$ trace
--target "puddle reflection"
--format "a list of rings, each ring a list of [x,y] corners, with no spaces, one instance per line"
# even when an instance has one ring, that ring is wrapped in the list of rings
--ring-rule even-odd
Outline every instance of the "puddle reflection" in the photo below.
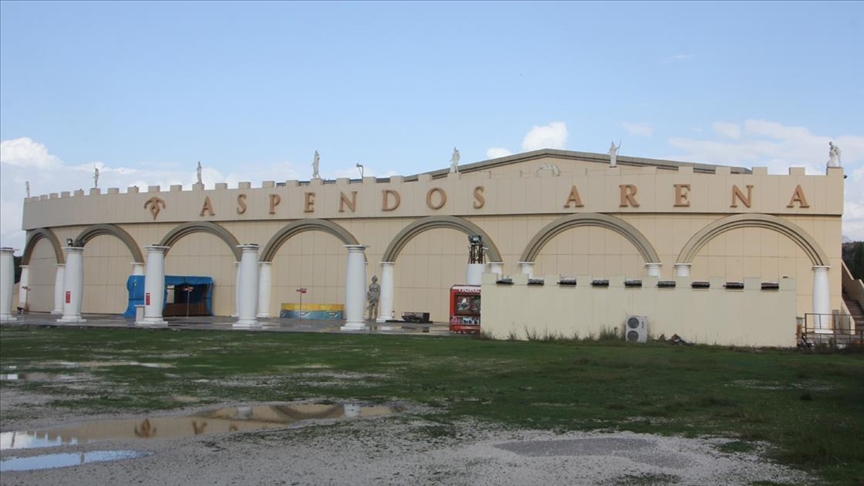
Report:
[[[243,406],[206,411],[187,416],[169,417],[151,417],[109,420],[84,423],[72,426],[32,431],[0,432],[0,450],[37,448],[88,443],[101,440],[123,439],[178,438],[217,433],[266,430],[282,427],[300,421],[385,416],[401,411],[395,407],[377,406],[364,406],[349,404],[304,404],[295,405]]]
[[[0,472],[23,471],[58,468],[74,466],[90,463],[134,458],[147,456],[151,453],[132,451],[89,451],[91,452],[50,454],[19,458],[11,458],[0,460]]]

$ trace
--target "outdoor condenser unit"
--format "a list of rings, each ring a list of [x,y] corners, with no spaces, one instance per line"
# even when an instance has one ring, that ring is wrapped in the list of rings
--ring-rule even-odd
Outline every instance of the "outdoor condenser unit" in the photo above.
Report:
[[[632,342],[647,343],[647,316],[628,316],[625,322],[625,341]]]

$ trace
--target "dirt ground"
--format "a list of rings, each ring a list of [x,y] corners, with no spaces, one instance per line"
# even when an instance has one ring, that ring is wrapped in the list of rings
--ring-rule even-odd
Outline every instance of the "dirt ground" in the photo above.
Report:
[[[83,457],[96,457],[100,451],[133,451],[142,454],[137,457],[41,470],[5,471],[0,474],[1,485],[116,485],[139,484],[178,485],[366,485],[412,484],[489,485],[581,484],[590,485],[665,484],[694,485],[744,485],[759,481],[792,484],[817,482],[803,473],[768,462],[759,450],[748,452],[723,452],[728,439],[667,437],[630,433],[556,433],[531,430],[511,430],[473,422],[449,423],[437,421],[429,412],[405,404],[395,415],[370,418],[329,419],[295,422],[283,428],[257,432],[229,432],[177,438],[138,438],[100,441],[35,449],[11,449],[5,441],[1,461],[8,466],[14,459],[50,454],[72,453]],[[101,419],[142,418],[140,414],[129,416],[78,416],[61,414],[46,405],[52,398],[0,387],[1,432],[36,430]],[[189,414],[201,410],[192,403],[186,410],[152,416]],[[251,404],[225,403],[226,408]]]

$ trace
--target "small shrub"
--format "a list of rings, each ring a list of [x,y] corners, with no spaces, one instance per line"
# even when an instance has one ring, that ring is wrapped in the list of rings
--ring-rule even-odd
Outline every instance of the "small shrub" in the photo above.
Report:
[[[605,326],[601,329],[598,340],[603,341],[617,341],[621,339],[621,337],[618,331],[617,327],[605,327]]]

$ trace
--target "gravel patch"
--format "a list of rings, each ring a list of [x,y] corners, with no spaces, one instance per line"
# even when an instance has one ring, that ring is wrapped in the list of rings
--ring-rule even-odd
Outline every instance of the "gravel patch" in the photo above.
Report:
[[[287,484],[292,485],[395,485],[400,484],[497,485],[564,484],[609,485],[625,484],[744,485],[757,481],[798,484],[814,483],[814,479],[799,471],[768,462],[761,454],[762,448],[746,453],[730,453],[719,450],[729,439],[707,438],[695,439],[631,433],[557,433],[532,430],[513,430],[476,422],[442,423],[435,420],[429,409],[408,405],[402,415],[295,423],[283,429],[168,439],[110,440],[49,448],[2,451],[2,459],[50,454],[114,451],[138,451],[143,457],[88,463],[63,468],[3,473],[0,479],[2,485],[158,484],[171,485]],[[5,388],[2,393],[3,431],[33,429],[79,422],[85,417],[56,412],[45,406],[45,399]],[[16,409],[23,407],[31,412],[26,420],[7,420],[6,406]],[[139,416],[132,414],[121,416],[86,416],[86,420]],[[170,415],[188,414],[204,407],[193,407]],[[232,407],[239,404],[226,403],[217,406]]]

